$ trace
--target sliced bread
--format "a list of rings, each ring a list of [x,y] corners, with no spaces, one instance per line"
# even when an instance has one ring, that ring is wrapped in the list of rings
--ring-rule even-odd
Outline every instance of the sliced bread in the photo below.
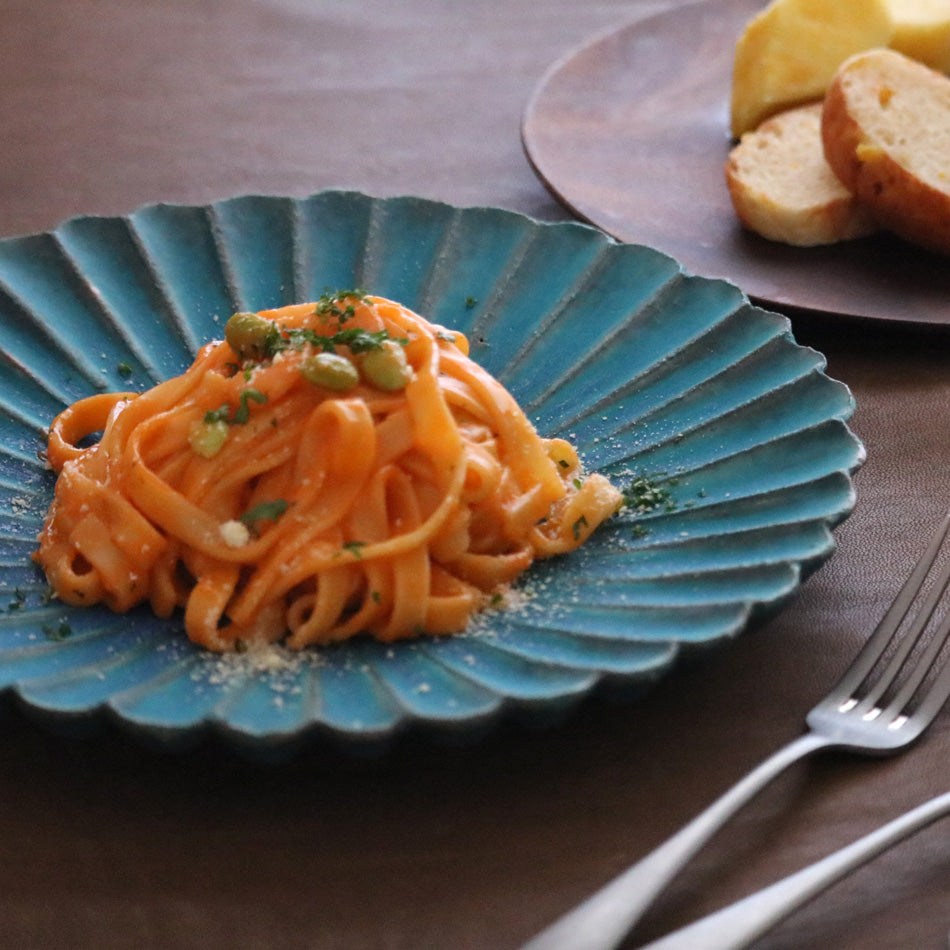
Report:
[[[891,49],[875,49],[850,57],[838,71],[825,98],[822,119],[822,136],[825,155],[836,175],[881,224],[909,240],[942,253],[950,253],[950,79]]]
[[[740,220],[747,228],[769,239],[797,246],[823,245],[866,235],[877,229],[875,221],[835,176],[824,157],[821,139],[822,104],[818,102],[785,111],[764,122],[754,131],[746,133],[732,150],[726,164],[726,178],[733,205]]]

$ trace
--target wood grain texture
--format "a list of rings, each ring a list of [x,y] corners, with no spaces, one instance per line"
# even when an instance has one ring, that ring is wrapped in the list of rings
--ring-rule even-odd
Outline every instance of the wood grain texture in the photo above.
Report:
[[[83,738],[42,729],[9,699],[0,702],[0,841],[0,946],[33,950],[512,950],[548,921],[678,828],[759,759],[801,732],[804,712],[830,687],[879,618],[950,499],[950,377],[944,328],[793,313],[795,338],[827,356],[829,375],[848,384],[857,400],[854,428],[868,448],[855,512],[835,533],[839,550],[775,619],[695,664],[683,666],[640,699],[597,696],[545,730],[511,722],[464,749],[409,735],[391,755],[354,761],[329,744],[272,769],[241,760],[213,738],[175,754],[154,754],[114,724]],[[657,0],[487,0],[466,4],[444,0],[0,0],[4,29],[0,34],[0,230],[6,235],[50,228],[76,213],[123,214],[151,201],[195,203],[241,193],[304,194],[333,187],[499,206],[558,221],[569,216],[532,174],[517,137],[524,105],[552,62],[590,36],[658,9]],[[630,942],[644,942],[813,861],[947,787],[950,709],[920,745],[898,759],[871,762],[829,757],[794,771],[743,812],[683,873]],[[948,950],[950,855],[943,825],[908,841],[832,890],[760,942],[759,950]],[[709,134],[725,128],[725,100]]]

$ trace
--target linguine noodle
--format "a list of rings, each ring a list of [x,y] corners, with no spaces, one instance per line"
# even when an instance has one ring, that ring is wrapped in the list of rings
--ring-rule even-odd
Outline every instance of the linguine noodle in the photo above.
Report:
[[[583,476],[574,450],[565,440],[540,438],[506,388],[469,358],[465,336],[437,327],[395,302],[354,292],[327,296],[316,302],[231,317],[224,340],[205,345],[187,372],[142,393],[97,394],[69,406],[52,422],[47,459],[59,478],[35,556],[59,598],[72,605],[103,603],[120,612],[146,601],[163,618],[182,608],[188,638],[212,650],[223,651],[283,640],[291,649],[338,641],[366,632],[384,641],[463,630],[472,614],[495,601],[535,559],[573,550],[619,506],[621,494],[599,475]],[[83,441],[102,432],[91,447]]]

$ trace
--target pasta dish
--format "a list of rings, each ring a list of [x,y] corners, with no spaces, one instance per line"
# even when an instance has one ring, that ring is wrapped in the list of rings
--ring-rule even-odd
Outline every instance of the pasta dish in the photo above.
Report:
[[[600,474],[583,475],[575,449],[565,440],[540,438],[507,389],[469,358],[466,337],[435,325],[395,302],[355,291],[326,295],[315,302],[231,316],[223,340],[206,343],[186,372],[141,393],[98,394],[79,400],[57,416],[49,431],[48,462],[57,475],[54,497],[34,554],[58,598],[71,605],[103,604],[120,613],[146,601],[163,618],[181,609],[189,639],[216,652],[281,641],[294,650],[367,633],[384,641],[463,630],[474,613],[502,600],[508,587],[533,561],[573,550],[619,507],[622,495]]]

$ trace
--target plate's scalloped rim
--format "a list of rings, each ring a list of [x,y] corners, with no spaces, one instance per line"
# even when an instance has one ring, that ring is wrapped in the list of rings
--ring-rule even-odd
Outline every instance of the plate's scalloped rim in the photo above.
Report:
[[[708,513],[717,506],[727,515],[738,504],[767,506],[776,494],[794,488],[806,496],[818,484],[825,507],[823,513],[802,513],[793,506],[791,515],[768,526],[789,539],[790,547],[801,544],[800,552],[792,557],[781,548],[770,554],[776,565],[789,569],[785,577],[772,577],[762,571],[760,592],[754,585],[751,594],[722,601],[734,614],[693,642],[689,638],[654,640],[655,633],[637,642],[636,638],[617,639],[608,626],[594,631],[589,640],[568,625],[551,622],[546,625],[554,641],[562,645],[548,656],[536,646],[506,652],[502,639],[492,641],[490,624],[483,646],[498,651],[513,668],[468,678],[456,660],[451,664],[439,658],[439,640],[387,647],[378,644],[360,644],[345,661],[353,665],[347,670],[338,670],[367,692],[377,718],[364,721],[344,704],[331,715],[313,698],[305,712],[274,726],[269,718],[254,718],[253,700],[248,700],[244,691],[229,700],[223,694],[205,708],[199,704],[193,720],[141,711],[151,707],[131,704],[127,690],[70,707],[62,702],[58,707],[36,684],[41,677],[31,675],[0,682],[4,692],[11,695],[26,712],[53,727],[84,730],[107,723],[160,746],[178,748],[202,739],[223,739],[225,743],[252,752],[256,756],[280,758],[318,736],[355,751],[385,748],[406,731],[421,730],[450,741],[466,741],[482,735],[503,719],[526,718],[532,722],[558,721],[586,697],[607,687],[635,694],[654,685],[684,652],[706,651],[725,638],[736,636],[781,608],[799,588],[803,574],[811,573],[834,551],[832,529],[849,515],[856,499],[851,477],[865,459],[864,447],[846,424],[854,410],[854,398],[844,385],[826,377],[824,356],[810,347],[802,347],[794,337],[789,319],[754,306],[734,283],[689,274],[680,263],[660,250],[621,243],[591,225],[570,221],[540,221],[513,210],[482,206],[456,207],[440,201],[400,194],[376,199],[357,190],[324,190],[304,197],[265,194],[236,195],[199,205],[158,202],[121,216],[81,215],[64,222],[51,231],[0,240],[0,343],[6,335],[4,297],[39,330],[45,328],[44,315],[28,297],[43,290],[27,284],[27,296],[11,291],[4,275],[11,266],[6,259],[7,251],[19,251],[23,243],[88,228],[83,222],[92,222],[101,228],[123,223],[131,236],[136,217],[161,217],[168,211],[172,215],[202,215],[212,230],[218,209],[249,210],[259,203],[282,204],[295,217],[291,225],[295,254],[301,254],[298,242],[306,239],[319,240],[301,231],[301,208],[320,201],[345,208],[357,204],[379,228],[394,224],[392,217],[407,216],[407,223],[418,224],[424,229],[429,218],[452,220],[452,225],[432,238],[433,254],[442,254],[465,234],[465,226],[478,233],[492,227],[515,228],[527,235],[518,253],[530,255],[539,228],[551,240],[580,234],[597,246],[596,257],[626,255],[629,259],[656,269],[664,289],[675,280],[688,297],[685,307],[696,326],[683,330],[682,352],[688,352],[707,332],[704,295],[720,294],[716,307],[727,312],[711,324],[717,327],[741,313],[744,321],[775,322],[780,347],[813,354],[808,393],[813,399],[816,422],[803,418],[797,430],[791,422],[791,435],[800,435],[818,446],[815,450],[820,459],[820,447],[833,447],[840,461],[809,479],[806,473],[799,475],[799,482],[761,488],[731,499],[728,493],[712,501],[694,501],[671,512],[653,512],[644,518],[645,525],[659,525],[665,517],[689,527],[691,511],[704,511]],[[537,315],[544,317],[547,332],[571,335],[570,315],[578,306],[579,296],[606,292],[592,266],[572,278],[575,281],[560,294],[555,311]],[[134,352],[139,334],[136,314],[112,313],[115,304],[83,277],[82,266],[70,257],[78,281],[86,289],[83,306],[101,306],[120,329],[118,348],[125,344]],[[621,337],[637,320],[651,333],[651,345],[663,348],[663,335],[655,327],[658,313],[665,315],[663,295],[653,300],[650,295],[631,312],[616,315],[619,342],[609,345],[628,346]],[[444,673],[450,691],[441,709],[429,701],[430,691],[421,683],[416,694],[405,678],[426,663],[436,664],[429,669]],[[502,321],[507,331],[520,333],[527,348],[522,361],[530,365],[537,340],[531,335],[537,324],[530,309],[492,316]],[[454,275],[444,257],[427,262],[430,269],[420,286],[428,292],[445,294]],[[629,432],[609,432],[609,420],[606,412],[601,420],[608,425],[591,433],[593,443],[612,439],[629,458],[636,457]],[[43,375],[43,366],[30,366],[13,356],[7,362],[49,393],[56,394],[58,381]],[[750,531],[740,521],[711,536],[707,525],[706,539],[728,549]],[[11,442],[6,428],[0,428],[0,474],[17,459],[20,446]],[[504,262],[505,291],[517,290],[524,275],[524,258]],[[520,625],[516,615],[507,615],[501,620],[506,636],[525,635],[546,629],[544,623]],[[534,665],[532,677],[543,678],[545,668],[552,672],[547,693],[534,682],[518,678],[518,664]],[[717,456],[709,465],[741,466],[745,452],[740,439],[735,442],[735,452]],[[233,296],[241,292],[236,286],[234,261],[219,264],[227,292]],[[749,421],[752,450],[791,437],[788,432],[766,438],[757,437],[755,421]],[[144,278],[153,277],[158,284],[168,277],[156,272],[161,264],[144,251]],[[729,363],[716,380],[708,384],[713,394],[743,362]],[[732,576],[738,568],[703,568],[702,578]],[[645,610],[681,610],[676,601],[663,602],[662,584],[656,596],[662,597],[658,607],[651,607],[647,597]],[[231,254],[222,235],[210,234],[216,255]],[[407,666],[395,681],[387,664],[392,656]],[[303,690],[316,690],[315,674],[298,673]],[[644,368],[662,381],[666,372],[662,359]],[[451,684],[455,678],[461,690],[457,715],[452,708]],[[712,419],[699,426],[700,430],[721,423],[724,415],[712,404]],[[3,500],[0,515],[15,519],[23,514]],[[749,408],[740,402],[725,415],[735,422]],[[678,438],[686,443],[703,435],[675,433],[667,445],[676,445]],[[11,647],[0,638],[0,672]],[[806,526],[817,527],[821,542],[804,538]],[[542,596],[544,610],[570,610],[554,598],[549,606]],[[252,701],[251,712],[234,715],[235,704]],[[557,390],[543,392],[538,398],[541,411]],[[15,417],[0,394],[0,415]],[[677,393],[670,394],[665,411],[676,411]],[[600,659],[584,655],[584,648],[604,651]],[[182,338],[189,339],[187,314],[182,317]],[[154,288],[167,301],[171,298],[165,285]],[[0,566],[0,590],[5,588],[4,573],[12,569]],[[453,638],[458,644],[470,636],[484,636],[484,631]],[[769,566],[766,556],[748,569],[754,573],[759,565]],[[28,425],[28,420],[14,418],[10,425]],[[45,676],[56,684],[55,670],[52,667]],[[501,278],[494,271],[485,277],[497,283]],[[172,685],[186,673],[168,675]],[[675,551],[677,539],[662,542]],[[747,406],[753,406],[761,397],[753,394]],[[187,673],[194,682],[202,680],[193,671]],[[0,538],[0,552],[10,539]],[[200,688],[214,689],[209,679]],[[613,617],[624,605],[613,605]],[[656,547],[644,541],[643,551]],[[508,675],[507,688],[498,685]],[[34,485],[23,492],[40,492]],[[557,281],[559,275],[549,274],[549,281]],[[18,484],[12,470],[10,485]],[[384,289],[371,288],[373,292],[384,293]],[[740,570],[735,583],[742,583]]]

